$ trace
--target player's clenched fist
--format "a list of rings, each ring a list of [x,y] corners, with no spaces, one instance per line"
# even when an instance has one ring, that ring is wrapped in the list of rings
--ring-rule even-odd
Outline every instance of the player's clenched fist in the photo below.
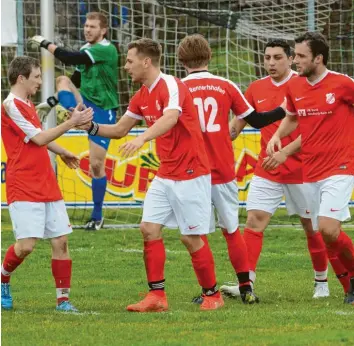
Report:
[[[37,35],[35,36],[34,36],[28,40],[28,45],[33,49],[39,48],[40,47],[47,48],[50,43],[50,42],[46,40],[43,36]]]
[[[75,108],[71,114],[71,118],[67,121],[71,121],[73,123],[74,127],[81,126],[87,123],[91,123],[91,122],[93,118],[93,110],[90,106],[90,108],[82,109],[82,105],[79,103]]]

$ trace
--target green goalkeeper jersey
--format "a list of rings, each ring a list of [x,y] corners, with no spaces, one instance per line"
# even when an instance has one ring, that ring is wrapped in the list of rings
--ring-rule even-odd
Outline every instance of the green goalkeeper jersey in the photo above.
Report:
[[[118,80],[118,54],[116,48],[110,41],[103,39],[102,41],[92,45],[89,43],[85,44],[80,50],[87,53],[94,65],[78,65],[77,70],[81,72],[81,81],[80,92],[84,97],[99,107],[105,110],[117,108],[118,106],[117,88]]]

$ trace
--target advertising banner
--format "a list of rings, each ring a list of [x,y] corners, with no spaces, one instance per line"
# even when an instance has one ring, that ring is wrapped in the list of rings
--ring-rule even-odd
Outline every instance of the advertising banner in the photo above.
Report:
[[[134,128],[125,139],[112,140],[107,154],[106,165],[106,172],[108,183],[104,202],[107,207],[140,207],[144,199],[147,189],[159,166],[159,160],[156,154],[155,143],[151,142],[144,145],[136,155],[127,159],[122,159],[118,153],[119,146],[144,131],[144,128]],[[66,167],[61,160],[57,157],[57,171],[58,181],[66,203],[67,207],[88,207],[92,205],[91,179],[89,165],[89,150],[87,135],[85,131],[70,131],[55,142],[77,155],[80,159],[80,169],[72,170]],[[260,132],[256,130],[246,128],[234,143],[234,149],[236,165],[235,170],[240,193],[239,198],[241,205],[245,205],[248,187],[254,171],[259,150]],[[2,206],[6,206],[6,154],[2,145],[1,181],[2,191],[1,189]]]

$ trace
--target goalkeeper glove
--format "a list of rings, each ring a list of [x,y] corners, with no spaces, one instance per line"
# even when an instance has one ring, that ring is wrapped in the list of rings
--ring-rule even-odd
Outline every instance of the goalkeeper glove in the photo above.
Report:
[[[57,99],[53,96],[52,96],[48,98],[46,102],[41,103],[38,105],[36,107],[37,115],[38,113],[41,122],[44,122],[48,114],[50,113],[51,109],[59,103]]]
[[[33,49],[40,47],[47,49],[48,47],[52,42],[46,40],[43,36],[37,35],[29,39],[28,42],[29,46]]]

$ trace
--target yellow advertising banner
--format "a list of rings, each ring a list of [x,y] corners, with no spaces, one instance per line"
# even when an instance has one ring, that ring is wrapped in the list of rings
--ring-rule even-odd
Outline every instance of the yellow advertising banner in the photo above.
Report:
[[[135,156],[123,160],[118,153],[119,146],[145,130],[144,128],[134,128],[125,139],[112,140],[107,154],[106,165],[106,172],[108,183],[104,202],[107,207],[139,207],[144,199],[146,191],[158,168],[159,164],[154,142],[146,143]],[[70,131],[55,142],[80,157],[80,168],[75,170],[68,169],[58,157],[57,162],[57,171],[58,181],[66,203],[67,207],[87,207],[92,206],[91,177],[89,167],[89,150],[87,135],[85,131]],[[252,177],[257,160],[257,154],[260,149],[260,134],[258,130],[246,128],[234,143],[235,162],[235,170],[240,191],[239,197],[241,205],[245,205],[249,183]],[[6,207],[6,154],[2,144],[1,181],[1,190],[2,206]]]

